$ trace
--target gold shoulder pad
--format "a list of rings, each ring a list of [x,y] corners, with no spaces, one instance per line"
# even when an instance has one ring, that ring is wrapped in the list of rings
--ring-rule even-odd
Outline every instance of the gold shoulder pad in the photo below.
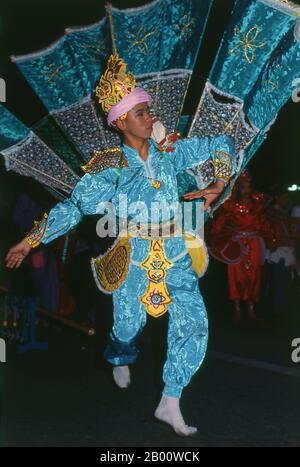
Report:
[[[109,168],[122,168],[128,166],[127,162],[119,148],[115,147],[116,148],[111,148],[103,150],[95,150],[92,157],[88,163],[81,167],[84,172],[89,173],[97,173]]]

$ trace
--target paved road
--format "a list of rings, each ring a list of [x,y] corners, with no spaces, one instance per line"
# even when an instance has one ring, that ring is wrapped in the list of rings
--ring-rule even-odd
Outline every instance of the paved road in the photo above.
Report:
[[[93,342],[78,334],[54,327],[50,333],[50,350],[46,352],[35,352],[24,355],[9,355],[8,362],[1,366],[0,382],[2,398],[1,446],[133,446],[156,447],[171,446],[300,446],[300,365],[293,364],[290,359],[290,338],[294,329],[251,329],[246,325],[240,329],[235,329],[230,323],[212,316],[210,346],[207,359],[182,398],[182,407],[188,422],[199,426],[199,433],[193,438],[186,439],[178,438],[168,427],[155,422],[152,416],[159,393],[159,375],[163,350],[161,343],[166,322],[161,320],[161,325],[151,322],[141,340],[141,358],[132,371],[132,386],[123,392],[114,386],[107,371],[95,363],[96,348]]]

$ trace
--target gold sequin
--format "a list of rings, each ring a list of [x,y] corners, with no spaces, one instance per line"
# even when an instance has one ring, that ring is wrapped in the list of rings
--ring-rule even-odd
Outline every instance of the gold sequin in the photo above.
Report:
[[[152,185],[152,187],[156,189],[160,189],[161,187],[161,182],[158,180],[153,180]]]
[[[214,170],[214,177],[220,179],[224,180],[225,182],[229,181],[231,176],[232,170],[232,160],[230,154],[224,151],[220,150],[219,151],[215,150],[215,152],[214,150],[215,158],[213,162]]]
[[[130,241],[128,237],[121,237],[113,247],[113,248],[103,255],[98,258],[92,258],[92,269],[93,269],[96,281],[101,289],[108,293],[112,293],[120,287],[125,280],[128,274],[130,261],[131,249]]]
[[[179,40],[182,42],[190,37],[192,30],[191,31],[192,25],[193,27],[195,23],[195,19],[188,15],[184,15],[181,20],[180,23],[175,25],[175,29],[178,31],[179,35]]]
[[[95,150],[92,158],[86,165],[82,166],[82,170],[87,173],[97,173],[102,171],[108,168],[123,168],[128,166],[128,164],[122,153],[120,149],[116,147],[117,148],[111,148],[99,151]]]
[[[149,38],[156,34],[156,30],[152,31],[147,31],[147,29],[143,25],[136,34],[130,33],[127,34],[128,39],[132,42],[130,46],[128,48],[126,52],[128,53],[132,48],[138,48],[139,52],[143,54],[143,55],[147,55],[149,51],[149,47],[148,42]]]
[[[103,75],[101,76],[99,84],[96,88],[96,95],[102,108],[105,113],[108,113],[112,107],[118,103],[127,95],[131,93],[136,86],[136,81],[132,73],[126,73],[126,63],[120,58],[118,54],[114,54],[109,57],[107,68]]]
[[[64,69],[64,65],[57,66],[55,63],[51,63],[53,64],[49,64],[49,72],[46,73],[47,77],[49,81],[57,81],[58,78],[62,78],[63,77],[62,70]]]
[[[260,42],[257,41],[259,35],[261,31],[258,25],[253,26],[247,33],[243,32],[237,27],[235,29],[235,34],[238,38],[237,46],[230,50],[231,55],[237,55],[240,49],[242,49],[245,57],[248,63],[252,64],[255,58],[255,49],[261,48],[266,46],[268,42],[266,39]]]

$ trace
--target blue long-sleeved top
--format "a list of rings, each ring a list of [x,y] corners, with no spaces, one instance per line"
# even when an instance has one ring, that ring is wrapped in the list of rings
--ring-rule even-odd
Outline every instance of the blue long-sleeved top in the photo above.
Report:
[[[111,202],[116,211],[117,215],[124,216],[120,209],[120,199],[125,196],[128,208],[127,217],[135,217],[140,203],[144,203],[148,208],[148,215],[152,214],[149,206],[155,207],[155,202],[170,204],[179,202],[176,175],[183,170],[196,166],[215,156],[215,151],[223,151],[231,154],[233,166],[232,175],[235,171],[235,161],[236,157],[233,140],[227,136],[223,135],[216,137],[193,138],[178,140],[174,146],[174,152],[166,153],[161,153],[153,141],[149,139],[150,147],[146,162],[141,158],[137,151],[127,145],[120,147],[129,167],[122,168],[121,174],[117,168],[108,168],[98,173],[92,174],[85,174],[77,184],[70,198],[58,204],[50,211],[47,226],[42,239],[42,243],[47,243],[66,233],[76,226],[84,215],[103,214],[103,203]],[[156,190],[152,185],[153,178],[162,181],[161,189]],[[161,212],[159,221],[168,220]],[[150,222],[150,218],[142,217],[142,221]]]

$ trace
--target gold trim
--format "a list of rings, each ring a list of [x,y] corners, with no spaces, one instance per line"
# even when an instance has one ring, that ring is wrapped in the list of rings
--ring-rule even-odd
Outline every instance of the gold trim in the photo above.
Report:
[[[166,313],[168,306],[172,301],[169,294],[166,283],[166,276],[167,270],[173,267],[173,263],[167,259],[164,248],[164,240],[160,239],[161,240],[151,240],[150,249],[147,257],[140,266],[146,271],[148,279],[148,284],[146,292],[144,294],[140,299],[145,306],[147,313],[154,317],[158,317]]]
[[[103,150],[95,150],[92,157],[89,162],[81,167],[84,172],[89,173],[95,173],[100,172],[108,168],[123,168],[128,166],[128,164],[122,153],[120,149],[116,147],[117,148],[111,148]]]
[[[48,214],[44,212],[42,220],[38,221],[34,221],[34,226],[32,230],[30,232],[25,238],[26,242],[33,248],[35,248],[39,246],[45,233],[47,227],[48,221]]]
[[[215,157],[213,162],[214,170],[214,177],[218,179],[225,180],[223,181],[227,182],[230,180],[232,171],[232,165],[233,167],[232,160],[230,154],[225,151],[221,150],[215,150],[214,153]]]
[[[131,252],[131,248],[130,239],[127,237],[121,237],[110,250],[103,255],[97,258],[93,258],[91,262],[96,281],[100,289],[107,293],[112,293],[118,289],[123,283],[128,276]]]

